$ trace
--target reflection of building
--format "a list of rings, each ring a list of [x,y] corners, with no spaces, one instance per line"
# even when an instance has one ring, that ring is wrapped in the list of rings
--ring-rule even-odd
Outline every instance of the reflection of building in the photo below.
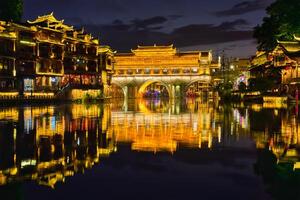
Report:
[[[269,118],[273,116],[273,120],[269,123],[265,122],[255,123],[257,121],[251,121],[251,131],[254,136],[256,143],[258,149],[269,149],[275,156],[277,160],[277,164],[282,166],[287,165],[293,166],[290,168],[299,169],[300,167],[300,151],[299,153],[300,135],[299,122],[296,116],[289,112],[288,111],[284,112],[278,109],[263,109],[265,110],[254,111],[258,114],[251,116],[252,120],[255,117],[258,122],[263,118]]]
[[[115,146],[112,140],[107,137],[110,133],[109,120],[109,106],[102,107],[92,106],[88,108],[82,105],[75,105],[67,107],[65,111],[51,107],[37,108],[27,108],[21,109],[16,113],[10,109],[0,111],[6,119],[12,120],[0,123],[0,153],[1,157],[0,162],[0,185],[3,185],[28,180],[35,180],[39,184],[54,187],[57,182],[65,181],[65,177],[72,176],[76,173],[81,172],[99,162],[100,157],[105,157],[115,150]]]
[[[104,157],[108,156],[117,150],[117,145],[130,144],[133,151],[159,152],[169,152],[174,153],[178,150],[191,149],[202,151],[207,149],[232,147],[237,140],[242,137],[248,127],[248,112],[244,113],[230,107],[212,105],[208,102],[191,99],[187,103],[173,100],[167,101],[156,100],[152,101],[142,100],[131,105],[131,103],[114,103],[110,105],[69,105],[42,107],[3,108],[0,112],[0,186],[28,180],[33,180],[39,184],[54,187],[57,182],[63,181],[68,177],[81,172],[94,166]],[[122,107],[125,111],[121,111],[118,107]],[[110,112],[112,107],[114,111]]]
[[[63,20],[57,20],[52,14],[39,17],[33,21],[29,21],[23,24],[17,24],[9,22],[0,22],[0,95],[5,96],[17,96],[18,94],[28,96],[38,96],[52,95],[56,94],[60,97],[67,95],[78,99],[87,93],[82,91],[88,89],[96,90],[90,93],[95,96],[103,94],[105,88],[110,84],[111,74],[113,67],[113,52],[107,47],[111,51],[99,51],[104,48],[99,46],[99,41],[83,30],[77,30],[72,27],[65,24]]]

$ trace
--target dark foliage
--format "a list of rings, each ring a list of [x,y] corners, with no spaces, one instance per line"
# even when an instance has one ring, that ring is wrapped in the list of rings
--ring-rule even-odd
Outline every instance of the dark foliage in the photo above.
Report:
[[[21,0],[0,0],[0,20],[18,22],[20,22],[22,17],[23,11],[23,1]]]
[[[255,27],[254,32],[254,36],[257,40],[258,44],[258,50],[271,51],[276,46],[277,40],[293,40],[293,35],[300,35],[300,22],[299,18],[300,14],[300,0],[278,0],[270,5],[267,10],[268,17],[265,17],[262,24]]]

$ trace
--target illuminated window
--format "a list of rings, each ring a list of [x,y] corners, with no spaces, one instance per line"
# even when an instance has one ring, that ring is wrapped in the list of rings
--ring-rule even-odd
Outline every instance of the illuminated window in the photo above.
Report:
[[[169,72],[169,70],[167,69],[163,69],[163,74],[168,74]]]
[[[144,73],[146,74],[150,74],[150,69],[145,69]]]
[[[136,69],[136,74],[142,74],[142,70],[140,69]]]
[[[185,69],[184,68],[183,73],[187,74],[190,73],[191,70],[189,69]]]
[[[198,73],[198,69],[194,68],[192,70],[193,73]]]
[[[24,91],[32,91],[33,89],[33,84],[34,86],[33,82],[33,79],[24,79]]]

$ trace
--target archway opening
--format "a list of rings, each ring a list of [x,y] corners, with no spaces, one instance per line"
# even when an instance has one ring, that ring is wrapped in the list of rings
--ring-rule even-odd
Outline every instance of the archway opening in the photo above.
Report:
[[[146,98],[169,98],[170,96],[170,90],[167,85],[163,84],[162,82],[154,81],[150,81],[145,83],[140,87],[140,88],[138,93],[139,97]]]
[[[112,84],[110,87],[110,96],[113,98],[123,98],[125,97],[124,90],[120,86],[116,84]]]
[[[190,83],[186,88],[186,89],[185,93],[186,97],[202,97],[207,95],[209,91],[210,86],[208,82],[198,81],[197,81]]]

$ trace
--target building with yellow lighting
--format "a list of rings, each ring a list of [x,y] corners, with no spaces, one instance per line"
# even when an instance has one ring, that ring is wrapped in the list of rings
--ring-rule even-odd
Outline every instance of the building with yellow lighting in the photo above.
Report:
[[[212,57],[212,51],[180,51],[172,45],[162,46],[154,45],[152,46],[138,46],[138,48],[133,50],[129,53],[117,53],[115,56],[115,73],[113,76],[113,84],[119,86],[123,91],[125,97],[130,97],[132,98],[144,96],[146,90],[150,85],[154,84],[158,85],[152,90],[160,90],[163,86],[166,90],[165,93],[170,97],[184,96],[188,89],[188,88],[193,89],[196,91],[201,90],[208,90],[212,81],[210,75],[212,70],[221,66],[217,63],[214,63]]]
[[[295,85],[299,85],[299,81],[300,71],[299,67],[300,63],[300,37],[294,36],[294,41],[277,41],[277,45],[272,51],[268,52],[257,52],[257,54],[252,60],[251,76],[252,78],[259,77],[268,78],[268,76],[272,71],[276,72],[277,71],[280,73],[274,73],[278,79],[278,83],[292,87]]]
[[[105,97],[107,90],[111,77],[113,68],[113,56],[114,52],[108,47],[100,46],[99,41],[90,34],[86,33],[84,29],[78,30],[71,26],[64,24],[64,20],[57,20],[52,13],[48,15],[40,16],[36,19],[22,24],[17,24],[10,22],[0,22],[0,92],[1,96],[14,96],[18,95],[25,96],[32,96],[49,93],[61,97],[71,96],[77,98],[84,95],[86,93],[78,91],[74,94],[73,89],[81,90],[94,90],[93,94]]]

